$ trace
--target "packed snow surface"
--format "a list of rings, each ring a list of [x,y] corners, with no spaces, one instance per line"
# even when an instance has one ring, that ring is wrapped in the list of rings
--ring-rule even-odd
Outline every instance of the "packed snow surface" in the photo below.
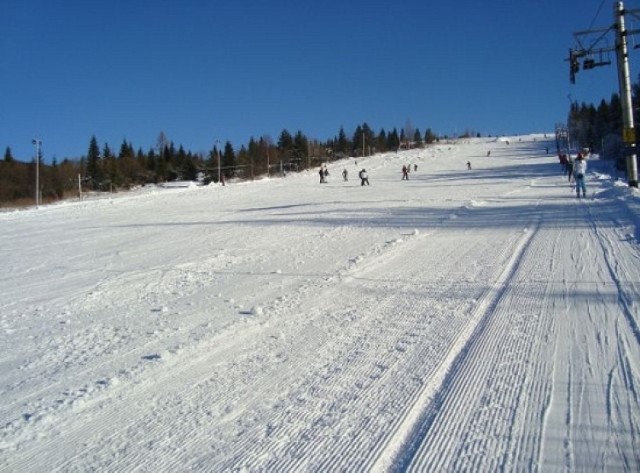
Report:
[[[223,186],[141,189],[111,196],[0,214],[0,470],[10,472],[89,471],[367,471],[640,470],[640,215],[637,193],[614,180],[594,157],[589,161],[588,198],[577,200],[553,153],[554,144],[542,134],[501,139],[474,139],[329,164],[329,182],[321,185],[316,171]],[[356,173],[367,169],[371,186],[361,186]],[[411,165],[410,180],[402,181],[401,166]]]

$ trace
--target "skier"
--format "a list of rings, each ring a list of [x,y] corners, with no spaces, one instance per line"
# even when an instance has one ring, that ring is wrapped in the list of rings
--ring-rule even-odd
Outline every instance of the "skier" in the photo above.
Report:
[[[343,179],[344,181],[348,181],[348,172],[346,168],[345,167],[342,173]]]
[[[409,179],[407,166],[405,165],[403,165],[402,170],[402,180],[407,180]]]
[[[325,183],[325,176],[323,168],[321,167],[319,171],[320,181],[320,183]]]
[[[574,174],[576,186],[576,190],[577,198],[580,198],[580,191],[582,188],[582,197],[586,197],[586,193],[585,176],[587,168],[587,164],[580,152],[577,156],[574,167]]]
[[[414,172],[417,172],[418,166],[417,164],[414,164]]]
[[[467,169],[470,170],[472,169],[470,161],[469,161],[465,164],[467,165]]]
[[[367,185],[369,185],[368,176],[366,169],[363,168],[359,173],[359,176],[361,180],[361,186]]]
[[[563,172],[566,176],[568,162],[567,155],[563,153],[559,155],[559,157],[560,163],[563,170]]]

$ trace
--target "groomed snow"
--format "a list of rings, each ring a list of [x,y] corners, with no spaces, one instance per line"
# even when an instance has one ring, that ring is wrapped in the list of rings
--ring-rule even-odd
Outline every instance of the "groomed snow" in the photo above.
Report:
[[[637,192],[613,180],[602,162],[589,161],[588,199],[577,200],[562,174],[551,141],[540,134],[502,139],[475,139],[330,164],[329,183],[320,185],[316,171],[224,187],[144,188],[130,193],[0,214],[0,470],[9,472],[90,471],[498,471],[503,470],[580,471],[640,470],[640,209]],[[356,172],[365,166],[372,185],[361,187]],[[401,181],[402,164],[413,165],[409,181]],[[349,182],[342,181],[342,169],[349,169]]]

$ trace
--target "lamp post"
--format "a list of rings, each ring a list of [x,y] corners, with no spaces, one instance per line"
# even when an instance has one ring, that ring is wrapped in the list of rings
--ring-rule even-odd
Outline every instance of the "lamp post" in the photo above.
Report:
[[[40,153],[40,149],[42,142],[40,139],[33,139],[31,144],[34,144],[36,148],[36,183],[35,198],[36,208],[38,208],[40,199],[39,181],[39,167]]]

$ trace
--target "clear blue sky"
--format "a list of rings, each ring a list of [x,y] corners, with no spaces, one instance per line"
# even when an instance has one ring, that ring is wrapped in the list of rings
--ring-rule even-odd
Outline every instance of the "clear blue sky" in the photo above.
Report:
[[[0,145],[2,152],[9,145],[15,158],[28,161],[34,156],[33,138],[41,137],[46,161],[85,156],[92,135],[117,152],[124,138],[145,151],[154,146],[161,131],[176,145],[195,152],[210,151],[216,140],[231,141],[236,150],[251,137],[270,135],[275,142],[283,128],[323,141],[338,134],[341,125],[350,136],[357,125],[367,122],[375,131],[403,128],[408,121],[423,133],[427,127],[445,136],[470,129],[488,135],[552,131],[556,122],[565,122],[570,99],[597,104],[618,90],[615,66],[579,72],[576,85],[569,84],[566,56],[574,42],[573,33],[593,27],[607,27],[613,25],[613,1],[591,0],[482,1],[368,0],[214,0],[0,0]],[[634,83],[640,71],[640,53],[631,53],[631,70]]]

